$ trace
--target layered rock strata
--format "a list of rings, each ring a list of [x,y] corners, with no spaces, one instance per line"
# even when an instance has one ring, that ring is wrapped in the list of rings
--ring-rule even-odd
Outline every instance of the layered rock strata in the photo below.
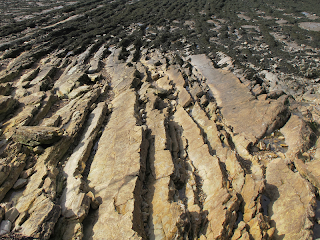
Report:
[[[320,187],[319,168],[320,145],[317,141],[316,114],[312,120],[302,104],[283,94],[276,95],[262,92],[258,87],[250,89],[229,71],[214,68],[212,62],[204,55],[194,55],[181,66],[172,64],[175,55],[165,55],[156,50],[150,51],[143,50],[139,61],[132,63],[133,56],[129,56],[127,61],[119,60],[123,50],[96,44],[90,46],[78,55],[68,54],[64,57],[57,53],[46,54],[48,50],[45,46],[27,51],[12,60],[0,74],[0,192],[0,234],[4,237],[27,237],[37,239],[230,239],[311,239],[319,226],[315,220],[316,194],[315,189]]]

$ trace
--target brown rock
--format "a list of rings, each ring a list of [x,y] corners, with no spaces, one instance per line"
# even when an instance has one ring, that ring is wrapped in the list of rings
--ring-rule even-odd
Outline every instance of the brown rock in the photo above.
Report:
[[[9,173],[7,177],[0,187],[0,200],[2,200],[5,196],[8,191],[12,188],[19,177],[20,173],[21,173],[25,166],[26,155],[25,154],[21,154],[12,160],[12,161],[9,165],[10,172]]]
[[[24,235],[42,239],[49,239],[52,233],[54,226],[58,219],[60,215],[61,209],[59,205],[56,205],[43,195],[40,195],[35,201],[32,206],[29,210],[30,217],[21,225],[20,233],[24,234]]]

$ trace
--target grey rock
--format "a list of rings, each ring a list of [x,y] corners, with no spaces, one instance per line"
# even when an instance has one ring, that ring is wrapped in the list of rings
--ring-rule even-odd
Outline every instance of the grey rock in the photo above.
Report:
[[[9,220],[12,223],[14,223],[17,218],[18,217],[20,213],[18,211],[15,207],[13,207],[9,209],[5,214],[5,220]]]
[[[10,232],[12,224],[9,220],[3,220],[0,225],[0,236],[6,234]]]
[[[22,188],[27,184],[28,180],[26,179],[21,178],[17,180],[13,187],[14,191],[15,190]]]

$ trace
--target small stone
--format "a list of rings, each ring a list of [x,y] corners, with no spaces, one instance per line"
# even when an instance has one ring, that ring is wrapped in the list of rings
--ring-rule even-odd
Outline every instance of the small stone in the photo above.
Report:
[[[203,107],[203,105],[207,105],[208,104],[208,100],[206,96],[207,95],[203,95],[200,99],[200,103]]]
[[[266,144],[262,141],[260,141],[257,146],[261,151],[263,151],[267,149],[266,146]]]
[[[26,179],[21,178],[17,180],[13,187],[14,191],[15,190],[19,189],[23,187],[27,184],[28,180]]]
[[[33,152],[37,154],[42,154],[44,152],[44,148],[40,146],[37,146],[33,148]]]
[[[12,223],[8,220],[3,220],[0,225],[0,235],[3,235],[9,233],[11,229]]]

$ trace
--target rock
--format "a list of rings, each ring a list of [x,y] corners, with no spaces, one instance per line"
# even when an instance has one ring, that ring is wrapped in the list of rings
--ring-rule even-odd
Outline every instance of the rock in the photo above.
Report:
[[[8,82],[12,81],[15,77],[17,77],[21,70],[30,67],[37,59],[37,57],[42,55],[46,53],[51,48],[45,44],[41,44],[28,51],[26,51],[21,54],[10,62],[6,69],[2,70],[0,73],[0,83]]]
[[[96,154],[93,160],[88,178],[90,187],[94,190],[94,194],[96,198],[100,197],[102,203],[99,207],[97,216],[99,216],[90,235],[92,239],[111,238],[128,238],[134,234],[134,230],[142,235],[142,230],[136,228],[140,226],[138,215],[133,214],[139,210],[135,208],[135,196],[140,194],[134,191],[139,181],[138,177],[140,169],[140,158],[145,158],[145,156],[140,156],[140,148],[143,138],[143,132],[141,127],[136,126],[135,112],[134,108],[136,101],[136,97],[133,90],[127,90],[116,97],[112,102],[114,109],[108,124],[108,128],[105,129],[101,136]],[[100,178],[101,174],[106,177]],[[116,166],[112,163],[116,161]],[[105,225],[106,220],[109,224]]]
[[[39,72],[35,78],[29,83],[31,87],[32,86],[35,85],[39,83],[47,78],[50,78],[52,76],[56,69],[55,67],[49,64],[41,67]]]
[[[16,190],[22,188],[26,185],[27,185],[28,181],[27,179],[20,178],[20,180],[19,178],[15,184],[14,183],[13,189]]]
[[[98,209],[101,203],[95,198],[93,193],[90,191],[86,194],[91,200],[91,204],[90,205],[93,210],[94,210]]]
[[[194,82],[192,85],[192,87],[190,89],[190,93],[195,100],[198,100],[196,99],[201,98],[204,93],[201,87],[198,82]]]
[[[191,63],[207,80],[207,84],[216,100],[218,106],[221,108],[221,112],[226,125],[232,127],[234,135],[243,135],[246,140],[246,143],[237,141],[233,139],[236,146],[241,145],[246,149],[250,143],[254,143],[264,135],[270,133],[275,129],[283,124],[288,119],[288,110],[284,104],[285,96],[281,97],[276,100],[256,100],[247,88],[241,84],[238,78],[228,71],[214,68],[211,61],[204,55],[193,55],[191,58]]]
[[[154,235],[154,239],[171,239],[175,236],[181,236],[181,231],[188,222],[180,216],[185,213],[185,212],[178,203],[172,202],[170,200],[170,185],[171,180],[170,176],[174,174],[174,163],[170,151],[164,149],[167,149],[168,141],[165,125],[165,116],[159,110],[148,107],[153,105],[152,102],[147,107],[148,114],[147,123],[151,131],[151,134],[155,136],[154,139],[150,140],[150,146],[149,157],[150,167],[153,177],[149,184],[150,184],[149,189],[151,189],[148,193],[148,199],[153,199],[148,203],[150,207],[149,210],[150,217],[148,223],[150,236]]]
[[[81,176],[81,175],[85,168],[85,164],[89,156],[95,138],[100,128],[105,116],[107,108],[105,103],[101,101],[97,106],[91,113],[89,116],[80,140],[79,144],[74,150],[68,161],[65,166],[63,172],[67,180],[65,189],[62,194],[61,199],[62,214],[66,219],[67,222],[70,222],[69,218],[74,222],[75,218],[79,224],[81,223],[86,216],[89,210],[90,202],[95,199],[92,193],[91,199],[83,190],[83,185],[85,184]],[[90,204],[95,207],[96,201]],[[71,233],[68,235],[72,235]]]
[[[20,154],[12,160],[9,165],[9,168],[7,169],[11,169],[6,173],[8,173],[7,178],[6,176],[5,180],[6,181],[2,180],[3,182],[0,187],[0,200],[2,200],[5,196],[6,194],[14,185],[25,166],[26,155],[24,154]]]
[[[58,205],[56,205],[49,199],[42,194],[42,195],[37,198],[33,204],[33,205],[29,210],[30,217],[21,225],[21,229],[19,232],[27,236],[30,236],[36,238],[44,239],[49,239],[51,234],[54,229],[54,226],[58,219],[60,215],[61,211],[61,207]]]
[[[223,146],[220,137],[219,138],[220,133],[217,129],[215,122],[209,119],[204,111],[203,111],[198,103],[195,103],[191,115],[196,123],[198,124],[206,135],[207,143],[210,147],[211,151],[215,151],[217,156],[221,162],[225,163],[226,169],[228,172],[228,178],[231,180],[233,188],[238,192],[241,192],[242,187],[244,183],[244,171],[241,166],[237,159],[235,153],[231,149],[226,146]]]
[[[267,95],[267,97],[272,99],[276,99],[285,94],[282,90],[276,90],[274,91],[270,91]]]
[[[46,95],[44,92],[37,92],[27,96],[19,99],[19,104],[20,102],[19,108],[16,112],[15,116],[10,119],[3,124],[4,126],[4,132],[6,135],[7,140],[11,137],[12,133],[11,131],[16,127],[20,126],[24,126],[30,123],[33,117],[39,109],[41,106],[41,102]]]
[[[29,177],[35,172],[34,168],[30,168],[26,170],[22,172],[21,171],[20,177],[23,179],[25,179]]]
[[[210,155],[208,147],[203,141],[200,130],[183,108],[178,107],[173,119],[183,128],[183,134],[188,142],[188,155],[193,165],[197,170],[197,173],[202,180],[202,190],[206,197],[203,203],[203,210],[208,212],[206,228],[206,232],[201,233],[210,239],[225,238],[229,238],[232,233],[233,226],[236,220],[236,216],[235,212],[238,210],[239,204],[237,197],[230,192],[225,187],[225,181],[218,158]]]
[[[49,111],[52,105],[57,101],[57,97],[52,94],[53,93],[48,92],[47,91],[46,96],[41,103],[41,106],[38,112],[34,117],[30,125],[38,125],[45,116]]]
[[[168,75],[169,79],[173,81],[173,83],[178,91],[178,104],[182,106],[183,107],[187,107],[193,100],[191,96],[188,92],[184,87],[186,84],[184,79],[181,73],[176,69],[172,67],[167,71],[166,70],[165,74]]]
[[[11,221],[9,222],[14,223],[17,218],[18,217],[20,213],[19,214],[18,210],[14,207],[10,208],[5,214],[5,219]]]
[[[10,83],[3,83],[1,84],[0,85],[0,95],[5,95],[5,96],[10,94],[12,90],[12,84]]]
[[[301,177],[299,173],[295,173],[290,170],[282,159],[278,158],[269,163],[266,172],[266,191],[271,201],[268,207],[268,212],[271,219],[271,226],[276,228],[274,235],[274,239],[307,239],[312,238],[312,230],[313,224],[310,219],[314,217],[315,196],[309,183]]]
[[[280,130],[280,132],[284,135],[286,144],[288,145],[288,151],[286,152],[286,156],[289,160],[293,161],[295,157],[296,158],[298,153],[307,151],[310,146],[312,138],[314,135],[312,131],[308,125],[299,116],[295,115],[291,115],[291,116],[287,123]]]
[[[95,82],[99,81],[102,77],[103,76],[99,73],[95,74],[88,74],[89,79],[90,77],[91,82]]]
[[[10,96],[0,96],[0,121],[2,121],[9,113],[13,112],[14,108],[17,104],[16,100]]]
[[[251,90],[252,94],[255,96],[261,95],[263,93],[264,89],[258,84],[256,84]]]
[[[90,86],[88,85],[85,85],[81,86],[71,91],[69,95],[68,93],[68,98],[71,99],[75,98],[79,96],[84,93],[88,92],[90,90]]]
[[[20,213],[24,212],[28,210],[33,202],[44,192],[49,196],[54,198],[56,193],[56,187],[55,185],[57,173],[56,165],[69,148],[71,144],[71,137],[65,137],[51,147],[46,148],[45,152],[41,155],[39,157],[34,167],[35,172],[29,179],[26,188],[23,192],[23,195],[19,198],[16,207]],[[53,183],[53,185],[49,186],[52,189],[43,189],[44,185],[49,182]]]
[[[0,236],[6,234],[10,232],[11,230],[12,223],[8,220],[3,220],[2,222],[1,220],[0,229]]]
[[[5,215],[5,207],[1,206],[0,209],[0,221],[1,219],[0,223],[2,221]]]
[[[64,131],[59,128],[53,127],[31,126],[21,126],[15,130],[13,136],[12,134],[12,139],[16,142],[17,142],[30,146],[35,146],[45,144],[51,144],[58,141],[62,136]]]
[[[28,87],[30,81],[36,77],[40,70],[40,68],[38,67],[34,69],[32,69],[20,77],[19,81],[18,82],[15,86],[19,87],[20,86],[24,87]],[[27,85],[24,84],[28,83],[27,84]]]
[[[36,146],[33,148],[33,152],[37,154],[42,154],[44,152],[44,148],[40,146]]]
[[[169,81],[167,76],[161,78],[156,81],[157,89],[157,93],[163,96],[171,94],[173,89],[173,86],[169,84]]]
[[[241,194],[243,198],[244,204],[244,211],[243,220],[248,223],[252,220],[259,211],[259,201],[255,200],[258,199],[262,193],[264,189],[265,186],[264,179],[261,179],[253,174],[247,174],[245,178],[245,183],[242,190]]]
[[[107,50],[108,49],[104,46],[106,45],[102,45],[90,61],[90,68],[88,69],[88,73],[91,74],[97,72],[100,67],[101,64],[100,61],[104,55]]]

